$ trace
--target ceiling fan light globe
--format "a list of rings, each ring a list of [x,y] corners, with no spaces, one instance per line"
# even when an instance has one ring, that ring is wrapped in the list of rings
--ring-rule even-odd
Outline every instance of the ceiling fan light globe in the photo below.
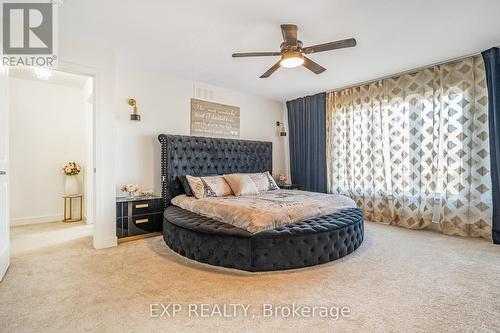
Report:
[[[301,66],[304,62],[304,58],[300,52],[290,52],[283,54],[280,64],[282,67],[289,68],[293,68]]]

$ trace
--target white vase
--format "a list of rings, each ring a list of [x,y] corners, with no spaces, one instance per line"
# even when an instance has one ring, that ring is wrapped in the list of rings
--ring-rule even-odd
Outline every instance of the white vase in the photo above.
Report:
[[[65,184],[64,189],[66,195],[72,195],[79,194],[79,183],[77,177],[78,176],[66,176],[65,180]]]

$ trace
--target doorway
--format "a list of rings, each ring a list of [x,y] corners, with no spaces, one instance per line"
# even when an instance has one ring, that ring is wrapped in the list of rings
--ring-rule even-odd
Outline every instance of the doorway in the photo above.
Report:
[[[12,68],[9,73],[10,127],[10,179],[11,255],[16,256],[28,251],[33,251],[56,245],[79,238],[91,238],[93,231],[94,203],[93,199],[94,187],[94,81],[93,77],[61,71],[41,68],[34,69]],[[71,163],[72,168],[63,168]],[[74,222],[62,222],[69,219]]]

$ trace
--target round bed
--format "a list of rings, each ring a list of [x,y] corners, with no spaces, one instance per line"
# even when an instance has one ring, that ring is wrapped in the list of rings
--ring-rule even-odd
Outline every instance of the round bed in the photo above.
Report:
[[[272,143],[268,142],[160,134],[159,139],[161,146],[161,172],[162,194],[165,207],[163,226],[163,236],[166,243],[172,250],[188,258],[204,263],[249,271],[266,271],[292,269],[325,263],[342,257],[356,250],[362,242],[364,235],[363,214],[360,208],[349,208],[324,216],[310,219],[254,234],[231,225],[171,205],[171,200],[176,196],[185,193],[180,179],[188,175],[207,175],[237,173],[248,173],[272,171]]]
[[[356,250],[362,243],[364,234],[363,215],[359,208],[348,209],[321,217],[311,219],[254,234],[240,228],[199,215],[175,206],[169,206],[164,213],[163,236],[166,243],[172,250],[183,256],[203,263],[254,272],[292,269],[321,264],[338,259]]]

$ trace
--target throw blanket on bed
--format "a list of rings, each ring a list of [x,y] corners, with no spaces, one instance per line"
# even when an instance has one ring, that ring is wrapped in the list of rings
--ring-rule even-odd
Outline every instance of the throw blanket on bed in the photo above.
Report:
[[[215,197],[207,197],[198,199],[184,195],[179,195],[172,200],[172,204],[182,208],[246,230],[252,233],[256,233],[315,217],[323,216],[344,209],[356,207],[355,201],[345,196],[293,190],[275,190],[262,192],[258,195]]]

